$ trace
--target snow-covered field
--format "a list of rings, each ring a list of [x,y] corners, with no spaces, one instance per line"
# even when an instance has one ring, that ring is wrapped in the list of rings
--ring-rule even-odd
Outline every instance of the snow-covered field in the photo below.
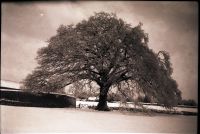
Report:
[[[172,115],[160,114],[155,114],[150,116],[139,113],[115,112],[99,112],[99,111],[68,108],[47,108],[25,107],[5,106],[1,106],[1,134],[22,133],[43,133],[47,132],[54,133],[80,132],[82,133],[91,132],[104,132],[102,133],[111,132],[119,132],[123,133],[127,132],[134,133],[190,133],[197,133],[197,116]]]
[[[81,101],[80,101],[76,101],[76,107],[82,107],[93,106],[97,106],[98,102]],[[141,108],[137,106],[136,106],[132,103],[128,103],[127,105],[121,104],[118,102],[114,103],[108,103],[108,106],[111,107],[124,107],[137,108]],[[197,113],[198,111],[198,109],[196,108],[190,108],[178,107],[174,107],[174,111],[175,110],[178,112],[186,111],[187,112],[192,112]],[[167,110],[165,108],[161,106],[151,105],[143,105],[144,107],[148,109],[159,110],[165,110],[163,111]]]

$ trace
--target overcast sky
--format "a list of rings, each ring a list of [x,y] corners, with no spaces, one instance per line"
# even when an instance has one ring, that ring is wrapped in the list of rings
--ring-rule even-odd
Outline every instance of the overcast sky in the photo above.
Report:
[[[172,67],[174,68],[173,77],[177,82],[183,94],[183,98],[188,99],[193,99],[197,100],[198,82],[197,80],[198,76],[198,19],[198,4],[194,2],[142,2],[126,1],[104,2],[98,1],[92,2],[89,1],[85,2],[42,2],[6,3],[2,3],[1,29],[1,79],[19,82],[23,80],[29,72],[30,73],[37,65],[35,59],[38,49],[46,45],[47,40],[56,33],[56,30],[60,24],[68,25],[71,24],[75,24],[83,19],[86,19],[95,13],[93,12],[103,11],[116,13],[118,17],[123,18],[125,21],[135,27],[139,22],[143,22],[143,28],[149,35],[149,47],[153,49],[156,53],[160,50],[164,50],[169,52],[171,57]]]

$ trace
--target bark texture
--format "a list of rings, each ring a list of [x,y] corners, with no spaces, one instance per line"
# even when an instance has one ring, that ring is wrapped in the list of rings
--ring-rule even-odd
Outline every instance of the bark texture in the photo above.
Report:
[[[103,111],[109,111],[109,109],[107,103],[107,95],[109,88],[110,87],[101,87],[100,89],[99,102],[96,108],[96,110]]]

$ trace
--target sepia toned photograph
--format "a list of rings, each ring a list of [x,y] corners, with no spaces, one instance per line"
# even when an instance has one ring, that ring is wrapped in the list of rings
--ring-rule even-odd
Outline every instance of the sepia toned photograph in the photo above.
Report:
[[[33,134],[78,133],[136,133],[197,134],[198,100],[198,12],[198,2],[192,1],[91,1],[28,1],[14,2],[1,2],[1,53],[0,118],[0,134]]]

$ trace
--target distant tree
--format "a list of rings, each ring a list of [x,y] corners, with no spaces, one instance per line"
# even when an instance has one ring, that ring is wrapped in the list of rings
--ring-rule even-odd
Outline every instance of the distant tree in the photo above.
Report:
[[[195,100],[190,99],[186,100],[184,99],[180,101],[182,102],[178,103],[181,105],[192,106],[197,106],[197,104]]]
[[[88,88],[88,85],[85,85],[85,83],[78,81],[79,82],[72,83],[74,84],[69,87],[70,89],[71,91],[72,89],[72,95],[73,93],[74,97],[81,99],[88,99],[89,97],[93,97],[97,96],[96,90],[95,87],[91,87],[91,86],[90,84]]]
[[[107,96],[108,92],[111,87],[116,88],[122,93],[128,89],[132,90],[132,88],[137,89],[137,92],[141,92],[153,97],[158,102],[163,104],[167,107],[171,107],[177,104],[177,102],[181,97],[181,93],[178,89],[176,81],[171,78],[172,71],[169,54],[165,51],[161,51],[157,54],[148,47],[148,35],[142,29],[142,23],[135,27],[133,27],[125,22],[114,14],[110,13],[100,12],[92,16],[87,20],[83,20],[75,26],[71,25],[67,26],[62,25],[57,29],[57,34],[49,39],[47,47],[41,48],[38,52],[37,60],[39,65],[33,73],[27,76],[27,77],[23,82],[23,88],[33,91],[38,91],[42,90],[46,91],[61,90],[67,85],[79,81],[81,81],[86,84],[91,84],[91,82],[95,82],[99,87],[100,92],[99,97],[99,102],[97,106],[97,110],[108,110],[107,101]]]
[[[117,93],[109,93],[107,99],[109,102],[116,101],[121,101],[121,100],[123,97],[121,94]]]
[[[140,96],[138,97],[138,101],[141,102],[148,103],[152,103],[151,97],[147,95],[143,96],[145,97]]]

